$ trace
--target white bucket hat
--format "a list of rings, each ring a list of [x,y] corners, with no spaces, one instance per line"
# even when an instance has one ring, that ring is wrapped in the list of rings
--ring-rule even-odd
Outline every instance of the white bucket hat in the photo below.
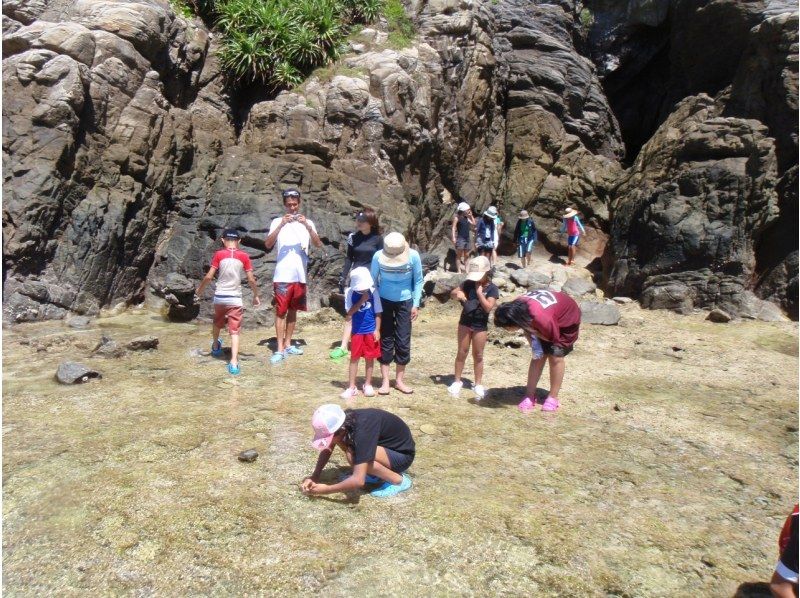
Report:
[[[463,201],[458,204],[457,209],[458,212],[464,212],[470,209],[470,207],[468,203]]]
[[[365,267],[357,267],[350,272],[350,287],[353,291],[360,292],[368,290],[373,291],[375,290],[374,283],[370,270]]]
[[[484,215],[487,215],[492,217],[496,217],[498,214],[497,208],[494,206],[490,206],[484,213]]]
[[[570,218],[577,215],[579,213],[573,208],[568,208],[565,213],[564,212],[563,218]]]
[[[398,232],[392,232],[385,236],[384,241],[384,247],[382,251],[378,253],[378,259],[380,264],[386,266],[401,266],[407,264],[410,258],[410,251],[409,246],[403,235]]]

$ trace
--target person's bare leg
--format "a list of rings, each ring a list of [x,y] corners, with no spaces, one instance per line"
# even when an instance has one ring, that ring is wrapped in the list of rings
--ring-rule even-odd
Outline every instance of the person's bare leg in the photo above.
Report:
[[[234,334],[231,334],[231,355],[230,364],[234,366],[238,366],[238,357],[240,337],[238,333]]]
[[[287,313],[286,322],[284,347],[288,349],[291,345],[291,342],[296,323],[297,311],[289,309]]]
[[[221,331],[221,328],[216,326],[212,325],[212,347],[213,345],[214,347],[219,339]]]
[[[488,331],[472,332],[472,348],[474,368],[475,385],[482,385],[482,379],[484,367],[484,350],[488,336]]]
[[[404,381],[406,366],[398,364],[396,366],[396,376],[395,387],[402,392],[409,393],[413,391],[413,389],[406,385]]]
[[[380,368],[382,378],[382,382],[378,392],[382,394],[388,394],[390,391],[390,372],[389,365],[381,363]]]
[[[283,352],[286,347],[285,347],[284,343],[286,327],[287,318],[286,314],[282,315],[277,315],[276,313],[275,323],[277,343],[277,352]]]
[[[775,598],[796,598],[797,596],[796,588],[797,586],[786,580],[777,573],[777,571],[774,571],[770,582],[770,591]]]
[[[359,362],[359,358],[351,358],[349,364],[349,369],[348,388],[353,389],[357,388],[356,383]]]
[[[576,252],[576,246],[572,245],[568,247],[568,260],[567,265],[570,265],[574,263],[574,260]]]
[[[372,386],[372,382],[374,367],[374,359],[369,359],[365,358],[365,383],[364,381],[365,386]]]
[[[345,320],[343,328],[343,333],[342,340],[340,345],[342,350],[347,351],[349,341],[351,336],[352,328],[352,320]]]
[[[370,463],[368,469],[368,473],[392,484],[396,485],[402,482],[402,475],[391,470],[391,463],[384,447],[378,446],[376,450],[375,460]]]
[[[548,356],[550,376],[550,386],[549,395],[557,399],[562,384],[565,371],[565,358],[552,355]]]
[[[529,367],[526,392],[526,396],[534,400],[537,386],[547,360],[545,355],[541,359],[531,359]]]
[[[471,337],[471,330],[465,326],[459,325],[457,331],[457,353],[454,366],[454,376],[455,382],[460,382],[466,359],[469,352]]]

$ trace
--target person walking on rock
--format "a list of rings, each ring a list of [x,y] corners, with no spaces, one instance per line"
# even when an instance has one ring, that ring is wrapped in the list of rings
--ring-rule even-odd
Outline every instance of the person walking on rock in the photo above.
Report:
[[[545,290],[537,290],[525,294],[511,302],[499,306],[496,311],[494,321],[496,326],[511,330],[522,329],[530,343],[534,354],[529,366],[526,393],[518,408],[525,413],[535,408],[535,392],[546,361],[550,365],[550,389],[542,408],[543,411],[556,411],[560,405],[558,398],[565,372],[565,356],[571,352],[578,337],[581,317],[580,307],[567,293]]]
[[[497,213],[496,208],[490,206],[483,214],[480,220],[477,224],[476,241],[476,248],[479,255],[482,255],[492,260],[493,252],[495,247],[496,229],[496,219]]]
[[[477,226],[476,222],[470,207],[466,202],[462,201],[457,205],[457,211],[452,220],[451,235],[451,239],[455,247],[457,272],[461,273],[466,271],[466,265],[471,248],[470,234]]]
[[[461,302],[463,307],[457,330],[457,354],[454,367],[454,381],[448,388],[448,393],[457,398],[463,386],[461,376],[471,344],[472,348],[474,373],[474,385],[473,389],[478,400],[485,398],[486,390],[482,384],[483,370],[483,355],[488,336],[488,324],[489,316],[499,297],[499,288],[490,281],[491,264],[486,256],[478,256],[469,261],[466,280],[451,293],[451,297]]]
[[[231,340],[231,358],[227,368],[230,375],[237,375],[241,372],[238,358],[240,339],[240,332],[243,315],[243,307],[241,283],[242,274],[246,276],[249,285],[253,293],[253,305],[257,307],[261,302],[249,255],[239,249],[240,236],[236,229],[227,229],[223,232],[221,240],[224,248],[214,253],[208,272],[197,287],[195,294],[196,302],[201,296],[206,286],[218,275],[214,296],[214,318],[212,326],[212,335],[211,354],[215,357],[222,356],[222,343],[219,332],[227,325]]]
[[[381,483],[370,495],[382,498],[394,496],[411,488],[412,484],[410,477],[404,473],[413,463],[415,455],[415,442],[408,426],[401,418],[387,411],[372,408],[343,410],[339,405],[327,404],[318,408],[312,416],[312,426],[315,433],[312,444],[320,453],[313,473],[302,481],[301,489],[304,494],[315,496],[360,489],[367,483]],[[323,484],[318,481],[336,446],[341,448],[353,470],[350,476],[335,484]]]
[[[566,232],[568,236],[568,260],[566,265],[570,266],[574,264],[575,255],[580,235],[585,234],[585,230],[578,216],[578,212],[573,208],[569,208],[564,214],[561,232]]]
[[[339,280],[339,289],[343,292],[352,269],[361,267],[370,268],[373,256],[378,251],[383,248],[383,239],[380,235],[380,229],[377,215],[372,208],[366,208],[357,214],[356,219],[357,231],[348,235],[345,261]],[[341,345],[333,349],[330,353],[331,359],[338,359],[347,355],[351,332],[351,319],[346,319],[344,324]]]
[[[492,267],[497,263],[498,255],[498,250],[501,236],[505,224],[496,207],[491,205],[487,211],[493,214],[495,223],[494,240],[491,261]]]
[[[519,257],[523,268],[526,268],[530,263],[531,255],[537,236],[537,230],[534,222],[526,210],[521,210],[519,214],[519,218],[515,227],[513,241],[517,244]]]
[[[275,321],[277,341],[277,349],[269,361],[274,364],[284,360],[288,355],[301,355],[304,351],[299,347],[292,346],[291,342],[295,327],[297,310],[306,311],[307,293],[306,274],[309,244],[313,243],[314,247],[321,247],[322,243],[313,222],[300,213],[300,192],[296,189],[288,189],[282,192],[285,215],[272,220],[265,243],[267,249],[277,246],[276,263],[273,279],[273,304],[275,308]]]
[[[390,364],[394,361],[396,365],[395,388],[405,394],[410,394],[414,391],[404,383],[405,371],[411,357],[411,334],[412,322],[417,318],[422,295],[423,275],[421,260],[418,252],[411,249],[402,234],[393,231],[384,238],[384,248],[373,256],[371,268],[371,276],[376,282],[383,309],[380,332],[381,342],[381,355],[380,359],[382,382],[377,394],[385,395],[390,392]]]

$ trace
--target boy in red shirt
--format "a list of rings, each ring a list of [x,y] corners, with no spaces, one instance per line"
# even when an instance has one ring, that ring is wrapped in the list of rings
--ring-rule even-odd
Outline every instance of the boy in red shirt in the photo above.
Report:
[[[545,290],[531,291],[509,303],[504,304],[498,307],[495,314],[495,325],[511,330],[522,329],[530,342],[534,354],[529,367],[526,395],[519,407],[521,411],[526,412],[535,408],[535,392],[546,361],[550,364],[550,388],[549,393],[542,407],[542,411],[556,411],[560,405],[558,396],[565,372],[565,356],[571,352],[578,337],[581,316],[580,307],[567,293]]]
[[[242,274],[246,275],[248,283],[253,293],[253,306],[260,306],[260,299],[256,281],[253,274],[253,269],[249,256],[239,248],[240,234],[234,229],[225,229],[221,240],[224,248],[214,254],[209,271],[201,281],[195,293],[195,299],[199,300],[205,287],[212,281],[216,273],[219,272],[214,295],[215,312],[213,321],[211,354],[216,357],[222,355],[222,342],[219,337],[221,330],[226,324],[231,337],[231,359],[227,367],[230,374],[237,375],[241,372],[238,361],[239,335],[243,313],[241,282]]]

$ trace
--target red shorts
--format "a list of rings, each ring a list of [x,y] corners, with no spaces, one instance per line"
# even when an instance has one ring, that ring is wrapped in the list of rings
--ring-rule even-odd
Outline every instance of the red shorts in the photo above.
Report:
[[[243,307],[230,305],[218,304],[213,305],[215,309],[214,318],[214,326],[221,329],[226,327],[226,322],[228,330],[231,335],[238,334],[240,330],[243,316]]]
[[[379,358],[381,354],[380,342],[375,339],[374,333],[369,333],[365,334],[353,334],[351,337],[351,359],[356,359],[360,358],[373,359]]]
[[[284,316],[289,310],[302,311],[306,311],[306,284],[297,282],[288,283],[284,282],[273,282],[273,298],[272,302],[275,307],[277,316]]]

